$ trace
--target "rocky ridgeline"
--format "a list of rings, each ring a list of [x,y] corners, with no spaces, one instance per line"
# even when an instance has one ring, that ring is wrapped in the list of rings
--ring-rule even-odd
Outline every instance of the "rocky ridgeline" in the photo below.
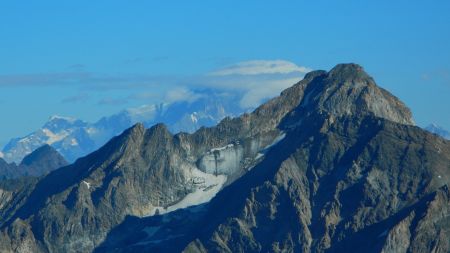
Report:
[[[181,133],[173,136],[163,124],[146,129],[139,123],[113,139],[100,149],[68,166],[54,171],[38,182],[31,182],[0,199],[2,215],[0,235],[0,251],[5,252],[246,252],[391,252],[395,250],[402,252],[449,252],[449,221],[450,143],[415,126],[409,109],[393,95],[378,87],[359,65],[341,64],[329,71],[315,71],[306,75],[304,79],[254,111],[236,118],[226,118],[214,127],[200,129],[192,134]],[[219,183],[225,186],[208,204],[182,209],[173,208],[195,197],[211,196],[210,190],[222,187]]]
[[[124,110],[116,114],[102,118],[95,123],[91,123],[72,118],[56,116],[52,116],[41,128],[26,136],[10,140],[0,152],[0,157],[9,162],[19,163],[24,157],[45,144],[51,145],[67,160],[71,162],[96,150],[102,146],[113,137],[118,135],[138,122],[150,127],[159,122],[165,123],[174,134],[182,131],[190,133],[194,132],[202,126],[213,126],[226,116],[239,115],[245,110],[239,106],[239,97],[232,94],[221,94],[213,91],[205,90],[198,92],[196,101],[180,101],[167,104],[152,104]]]

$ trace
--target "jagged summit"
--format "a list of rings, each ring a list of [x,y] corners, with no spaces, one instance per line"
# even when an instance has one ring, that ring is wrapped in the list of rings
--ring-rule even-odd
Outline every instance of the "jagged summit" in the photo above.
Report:
[[[169,129],[166,124],[162,123],[158,123],[154,125],[150,128],[149,129],[150,131],[158,133],[161,133],[165,134],[170,133]]]
[[[35,151],[28,155],[22,160],[21,165],[38,167],[39,166],[45,166],[45,167],[49,166],[55,168],[57,168],[57,166],[62,166],[68,164],[65,160],[54,148],[49,145],[43,145],[43,146],[35,150]]]
[[[339,81],[344,82],[353,81],[355,82],[373,80],[365,71],[363,67],[357,64],[353,63],[349,63],[345,64],[339,64],[337,65],[328,72],[328,78]]]
[[[146,129],[143,123],[139,122],[130,127],[129,129],[125,130],[125,133],[133,135],[143,135],[141,134],[145,133]]]
[[[68,164],[67,162],[55,149],[48,145],[44,145],[31,153],[25,157],[19,165],[12,163],[9,164],[0,157],[0,178],[6,179],[17,178],[24,176],[41,176],[56,169],[64,166]]]
[[[336,117],[358,115],[365,115],[369,114],[395,122],[408,125],[414,125],[411,112],[398,98],[377,85],[372,77],[366,73],[362,67],[356,64],[338,64],[328,72],[322,71],[315,71],[306,75],[304,81],[296,85],[306,85],[297,115],[304,116],[316,111],[325,112],[330,114]]]
[[[317,77],[321,76],[325,76],[327,75],[327,71],[323,70],[315,70],[310,72],[309,72],[305,75],[303,80],[311,80]]]
[[[77,121],[77,119],[72,117],[66,117],[58,115],[53,115],[49,117],[48,121],[54,121],[59,120],[64,121],[73,122]]]
[[[66,129],[74,126],[83,127],[87,125],[87,123],[81,120],[75,119],[76,118],[57,116],[59,115],[52,115],[44,125],[43,128],[49,130],[53,132],[57,132],[61,130],[62,129]]]

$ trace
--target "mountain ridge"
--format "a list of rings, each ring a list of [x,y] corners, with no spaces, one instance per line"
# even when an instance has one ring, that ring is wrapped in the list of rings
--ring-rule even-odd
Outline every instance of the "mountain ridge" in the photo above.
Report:
[[[250,113],[234,118],[225,118],[215,127],[201,128],[192,134],[184,133],[172,135],[162,123],[147,129],[141,124],[137,124],[96,151],[71,165],[54,171],[40,181],[19,205],[7,200],[3,209],[18,210],[3,222],[0,231],[1,250],[9,252],[19,249],[37,252],[56,251],[139,252],[143,251],[188,252],[226,252],[291,251],[324,252],[342,249],[372,249],[357,240],[361,234],[369,236],[378,249],[403,246],[414,252],[430,250],[427,240],[443,250],[450,249],[449,245],[439,239],[447,237],[448,193],[446,186],[450,181],[450,143],[413,125],[410,110],[394,96],[378,88],[372,79],[356,64],[339,65],[329,72],[317,71],[306,75],[304,79]],[[201,201],[193,202],[196,206],[174,210],[170,208],[199,192],[205,195],[221,175],[226,181],[222,190],[207,204]],[[405,219],[402,209],[429,215],[417,217],[410,211]],[[399,219],[389,220],[392,215],[398,215]],[[440,221],[434,229],[433,219]],[[416,224],[412,229],[403,224]]]
[[[42,145],[47,144],[52,146],[65,157],[68,161],[73,162],[78,158],[88,154],[99,148],[111,138],[119,134],[136,123],[141,122],[149,127],[158,122],[164,122],[168,124],[171,131],[175,133],[182,131],[189,132],[193,132],[202,126],[213,126],[226,116],[235,116],[245,111],[236,104],[236,96],[228,94],[221,94],[211,91],[205,91],[197,100],[192,102],[180,101],[177,102],[145,105],[134,108],[129,108],[120,112],[100,119],[94,123],[87,122],[74,118],[52,115],[47,122],[38,130],[24,137],[11,139],[4,147],[0,155],[9,162],[14,162],[19,163],[23,157]]]

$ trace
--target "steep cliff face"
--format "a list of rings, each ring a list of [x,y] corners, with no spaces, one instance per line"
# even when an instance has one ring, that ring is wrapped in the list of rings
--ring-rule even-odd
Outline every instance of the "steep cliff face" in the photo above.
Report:
[[[447,186],[450,182],[450,143],[413,126],[410,111],[392,95],[378,88],[368,76],[357,65],[339,65],[326,74],[319,75],[318,79],[309,86],[300,105],[285,118],[282,128],[286,133],[286,138],[273,148],[266,158],[249,173],[221,192],[210,205],[209,212],[202,221],[206,228],[195,236],[184,250],[188,252],[262,252],[416,252],[449,251],[449,235],[449,191]]]
[[[450,182],[450,143],[415,127],[409,109],[392,95],[378,87],[359,65],[351,64],[337,65],[331,72],[315,71],[307,74],[303,80],[249,114],[234,119],[226,118],[215,127],[203,128],[192,134],[181,133],[174,136],[161,123],[147,130],[139,124],[113,139],[102,148],[70,165],[55,171],[22,192],[22,201],[15,201],[13,195],[5,195],[4,206],[11,210],[1,224],[0,237],[0,252],[143,252],[261,252],[358,252],[362,251],[385,252],[402,248],[411,252],[449,250],[449,192],[447,186]],[[209,204],[194,206],[213,198]]]
[[[445,252],[449,250],[448,240],[449,232],[449,199],[450,144],[416,128],[398,124],[372,117],[335,122],[330,127],[325,119],[323,125],[309,127],[320,129],[312,132],[299,131],[289,132],[285,141],[274,147],[272,153],[254,169],[254,173],[246,175],[221,193],[211,204],[210,212],[204,219],[205,230],[197,234],[197,239],[186,247],[186,251],[196,252],[203,248],[210,252],[281,252],[285,251],[326,252],[358,252],[371,250],[377,252],[403,248],[412,252],[430,252],[438,248]],[[270,159],[272,155],[279,158]]]

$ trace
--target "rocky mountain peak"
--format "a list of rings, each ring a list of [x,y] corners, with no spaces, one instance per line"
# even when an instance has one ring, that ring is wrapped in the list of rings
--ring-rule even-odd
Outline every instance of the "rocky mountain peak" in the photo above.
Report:
[[[156,124],[149,129],[152,132],[157,133],[164,134],[164,135],[168,133],[170,134],[170,132],[167,126],[163,123],[158,123]]]
[[[347,82],[351,81],[355,82],[366,81],[372,81],[373,83],[373,80],[365,71],[363,67],[357,64],[352,63],[348,63],[346,64],[339,64],[337,65],[328,72],[328,78],[336,81]]]
[[[87,125],[87,123],[77,119],[68,117],[64,117],[55,115],[50,117],[48,121],[43,127],[52,131],[56,131],[57,132],[75,126],[82,127]]]
[[[24,176],[41,176],[61,167],[66,166],[68,163],[54,148],[48,145],[44,145],[31,153],[25,157],[19,165],[17,165],[14,163],[8,163],[0,158],[0,178],[9,179],[14,178],[18,178]]]
[[[159,123],[149,128],[145,133],[145,142],[150,143],[154,142],[159,144],[160,145],[167,144],[172,141],[173,136],[166,125],[162,123]]]
[[[297,111],[302,111],[296,115],[303,117],[314,112],[326,112],[336,117],[358,115],[365,115],[369,114],[395,122],[408,125],[414,125],[411,112],[398,98],[377,85],[372,77],[366,73],[362,67],[356,64],[337,64],[333,69],[328,72],[322,71],[315,71],[306,75],[305,80],[307,83],[301,103]]]
[[[52,147],[51,146],[46,144],[39,148],[35,150],[35,151],[28,155],[22,160],[21,165],[27,166],[38,167],[50,167],[55,168],[67,165],[67,163],[63,157]]]
[[[145,126],[141,123],[136,123],[136,124],[124,131],[124,133],[120,136],[123,136],[127,138],[138,138],[144,135],[145,131],[146,131]]]
[[[314,71],[309,72],[304,76],[304,80],[312,80],[317,77],[321,76],[325,76],[327,75],[327,71],[323,70],[316,70]]]

